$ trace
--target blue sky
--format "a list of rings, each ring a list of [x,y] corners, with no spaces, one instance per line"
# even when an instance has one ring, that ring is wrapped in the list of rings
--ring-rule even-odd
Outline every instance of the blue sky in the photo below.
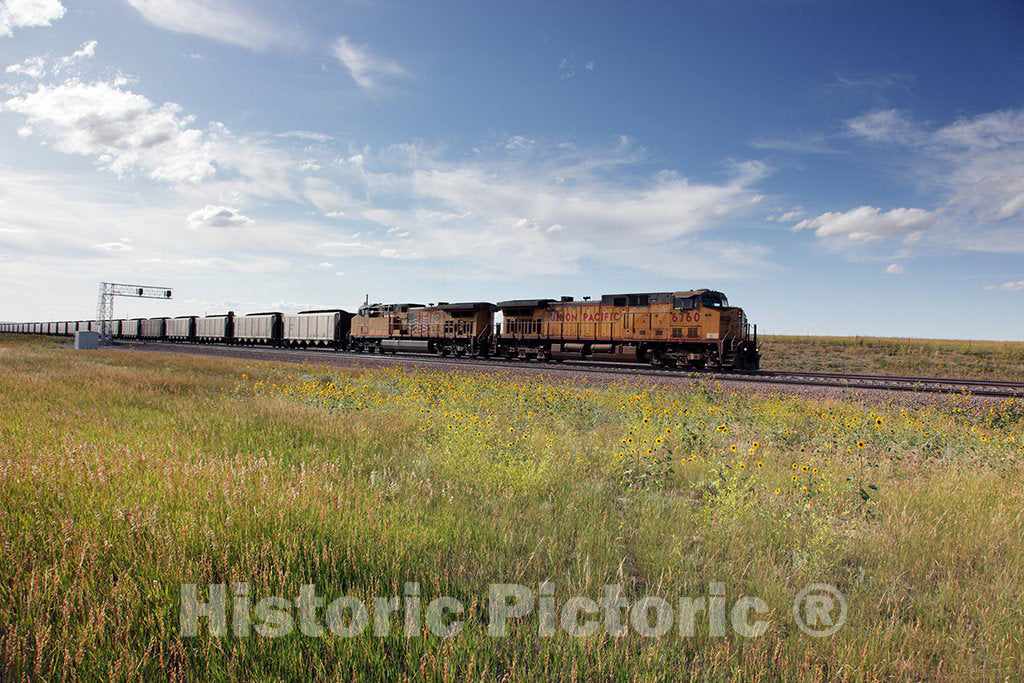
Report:
[[[174,302],[118,301],[119,315],[152,315],[358,305],[362,301],[500,299],[710,287],[725,291],[765,332],[1024,339],[1024,6],[1019,2],[894,2],[731,0],[680,2],[256,2],[197,0],[5,0],[0,10],[0,319],[93,318],[99,280],[174,286]]]

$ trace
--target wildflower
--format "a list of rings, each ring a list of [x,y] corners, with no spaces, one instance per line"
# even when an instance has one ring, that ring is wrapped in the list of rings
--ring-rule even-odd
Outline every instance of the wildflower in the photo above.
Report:
[[[802,490],[803,493],[807,493],[808,492],[808,488],[807,486],[803,486],[801,490]]]
[[[648,424],[649,423],[649,419],[648,417],[644,417],[642,420],[643,425],[644,424]]]
[[[670,427],[666,427],[665,433],[667,434],[671,434],[672,432],[672,428]]]
[[[862,440],[858,440],[856,444],[858,449],[863,449],[865,446],[865,442]]]
[[[741,470],[745,470],[746,466],[746,463],[742,462],[740,463],[739,464],[739,469]]]
[[[735,444],[731,444],[729,447],[729,451],[733,453],[735,453],[737,450],[737,445]]]
[[[727,426],[723,423],[718,426],[717,429],[720,433],[726,433],[728,430]]]
[[[794,462],[794,463],[791,464],[791,469],[795,470],[798,469],[798,464]]]
[[[807,472],[809,469],[808,465],[802,465],[800,469],[801,469],[802,472]]]
[[[797,475],[793,475],[792,477],[791,475],[791,480],[794,484],[795,483],[798,481],[798,477]]]
[[[763,469],[764,468],[764,464],[761,460],[757,461],[757,466],[759,469]]]
[[[753,449],[757,449],[760,448],[760,444],[758,441],[754,441],[752,445]]]
[[[881,428],[883,425],[883,420],[881,417],[877,417],[875,421],[875,424],[877,428]]]
[[[775,495],[780,495],[781,493],[781,488],[777,487],[774,491]]]
[[[818,473],[818,469],[817,467],[813,467],[811,470],[812,475],[813,474],[817,474]]]

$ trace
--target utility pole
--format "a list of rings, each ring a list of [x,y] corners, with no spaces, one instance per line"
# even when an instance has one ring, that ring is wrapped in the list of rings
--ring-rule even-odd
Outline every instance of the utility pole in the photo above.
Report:
[[[106,282],[100,282],[97,315],[100,325],[100,335],[102,339],[110,339],[111,322],[113,318],[113,308],[114,296],[137,298],[163,299],[168,300],[172,298],[172,292],[171,288]]]

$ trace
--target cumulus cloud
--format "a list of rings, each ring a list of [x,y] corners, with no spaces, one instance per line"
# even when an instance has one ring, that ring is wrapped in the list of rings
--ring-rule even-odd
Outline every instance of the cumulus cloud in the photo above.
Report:
[[[221,0],[125,0],[150,23],[174,32],[194,34],[209,39],[259,51],[275,44],[288,43],[295,39],[290,30],[255,14],[250,10],[235,3]]]
[[[52,22],[62,18],[66,12],[66,8],[57,0],[1,0],[0,5],[0,36],[13,36],[13,29],[31,27],[50,26]]]
[[[995,285],[988,285],[984,287],[985,290],[990,291],[1020,291],[1024,290],[1024,280],[1017,281],[1013,281]]]
[[[406,76],[407,72],[395,62],[377,57],[370,53],[367,46],[354,44],[345,36],[339,36],[333,43],[333,54],[346,68],[355,82],[364,90],[369,91],[378,89],[384,80]]]
[[[897,275],[905,273],[905,268],[902,264],[894,263],[887,266],[885,270],[885,274],[892,274]]]
[[[182,115],[180,107],[172,102],[157,106],[145,97],[121,88],[119,83],[84,83],[73,79],[58,85],[42,85],[34,92],[5,100],[3,109],[23,114],[34,128],[46,132],[54,141],[54,148],[62,152],[97,157],[99,165],[121,175],[137,169],[156,180],[197,182],[216,173],[210,144],[202,131],[189,127],[194,119]]]
[[[254,220],[242,214],[236,209],[230,207],[206,204],[208,205],[191,213],[187,218],[189,229],[196,230],[207,228],[218,228],[241,227],[253,224]]]
[[[911,236],[926,230],[933,226],[937,219],[937,214],[920,208],[898,208],[885,212],[878,208],[870,206],[862,206],[845,212],[827,212],[816,217],[802,220],[793,227],[793,231],[813,228],[817,237],[840,237],[855,242],[863,242],[877,240],[893,236]]]

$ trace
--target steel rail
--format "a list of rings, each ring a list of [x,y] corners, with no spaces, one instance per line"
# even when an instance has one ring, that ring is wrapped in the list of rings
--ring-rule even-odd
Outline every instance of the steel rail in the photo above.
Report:
[[[762,370],[750,372],[724,372],[653,368],[647,365],[578,360],[548,361],[529,360],[485,359],[409,353],[389,354],[356,352],[326,348],[297,349],[227,344],[208,344],[196,345],[170,342],[119,340],[120,344],[164,347],[189,350],[207,348],[217,348],[248,354],[257,353],[273,357],[293,357],[303,353],[302,360],[311,360],[322,354],[332,357],[345,357],[410,364],[425,361],[435,365],[449,365],[455,367],[471,367],[546,370],[569,370],[629,377],[685,378],[696,381],[709,379],[724,382],[909,392],[1012,398],[1024,398],[1024,382],[992,380],[920,377]]]

